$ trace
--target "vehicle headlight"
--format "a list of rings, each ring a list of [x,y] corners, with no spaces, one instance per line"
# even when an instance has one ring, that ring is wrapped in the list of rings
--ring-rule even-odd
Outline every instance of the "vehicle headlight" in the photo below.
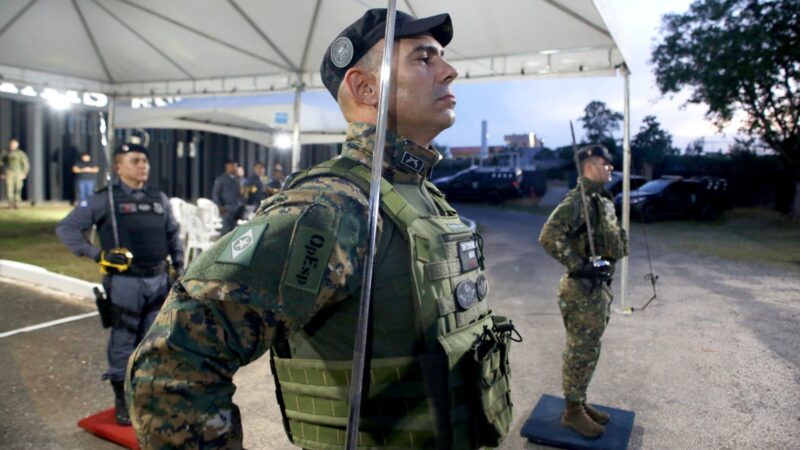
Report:
[[[630,199],[630,204],[636,204],[640,203],[645,200],[643,197],[635,197]]]

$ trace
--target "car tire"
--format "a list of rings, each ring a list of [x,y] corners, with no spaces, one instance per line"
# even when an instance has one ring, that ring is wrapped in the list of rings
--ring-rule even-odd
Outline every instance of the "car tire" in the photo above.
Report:
[[[487,197],[489,203],[493,205],[497,205],[503,203],[503,198],[499,191],[494,190],[494,191],[489,192],[488,196]]]
[[[656,217],[655,211],[653,207],[651,206],[645,206],[641,211],[641,219],[643,223],[652,223],[655,221]]]

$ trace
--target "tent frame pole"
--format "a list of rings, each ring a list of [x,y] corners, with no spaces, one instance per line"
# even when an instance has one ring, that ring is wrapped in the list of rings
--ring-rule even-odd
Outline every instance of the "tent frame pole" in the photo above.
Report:
[[[296,172],[300,170],[301,145],[300,142],[300,125],[301,103],[302,93],[304,89],[304,86],[300,78],[300,74],[298,74],[298,79],[295,85],[295,90],[293,112],[293,122],[292,145],[292,162],[291,171]]]
[[[630,118],[630,69],[624,64],[620,67],[624,77],[624,114],[623,159],[623,192],[622,215],[622,227],[630,237],[630,181],[631,163]],[[620,308],[614,312],[627,315],[631,314],[632,310],[628,305],[627,291],[629,275],[629,257],[625,256],[622,260],[621,264],[620,295]]]

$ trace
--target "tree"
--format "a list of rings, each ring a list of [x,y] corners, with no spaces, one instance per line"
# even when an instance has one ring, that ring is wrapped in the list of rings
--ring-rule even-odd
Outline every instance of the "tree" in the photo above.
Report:
[[[641,168],[644,164],[648,164],[654,167],[660,165],[666,155],[673,155],[679,153],[672,143],[672,136],[666,131],[662,129],[660,124],[655,116],[649,115],[643,119],[643,123],[639,131],[634,137],[632,141],[632,152],[633,162],[636,167]]]
[[[688,155],[699,156],[704,152],[705,144],[705,139],[702,137],[693,141],[686,146],[685,150],[685,154]]]
[[[662,94],[677,93],[687,87],[692,89],[688,102],[708,105],[707,117],[714,121],[720,128],[729,122],[738,110],[746,116],[742,131],[759,139],[781,156],[796,179],[800,178],[800,100],[797,93],[800,88],[800,0],[696,0],[685,14],[667,14],[662,20],[663,41],[654,48],[651,56],[657,85]]]
[[[583,125],[587,141],[593,143],[601,143],[606,144],[610,141],[611,143],[610,148],[614,148],[615,144],[612,132],[618,130],[623,117],[621,113],[610,110],[604,102],[595,100],[589,103],[584,110],[584,116],[578,119]]]

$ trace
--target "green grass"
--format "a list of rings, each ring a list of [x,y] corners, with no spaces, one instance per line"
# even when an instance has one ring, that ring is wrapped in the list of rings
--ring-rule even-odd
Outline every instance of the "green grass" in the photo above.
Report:
[[[704,222],[692,220],[676,220],[662,221],[645,225],[649,234],[666,245],[679,249],[732,260],[773,265],[800,271],[800,223],[794,222],[771,210],[750,208],[738,208],[727,212],[721,218],[712,222]],[[540,206],[525,199],[519,201],[507,202],[500,208],[522,211],[540,215],[548,216],[553,208]],[[632,233],[638,233],[643,225],[636,221],[632,221]]]
[[[684,250],[733,260],[780,266],[800,271],[800,224],[784,218],[778,213],[770,210],[741,208],[728,211],[723,218],[713,222],[701,222],[689,220],[659,222],[648,224],[647,232],[669,245],[674,245]],[[641,224],[633,223],[634,234]]]
[[[6,259],[40,266],[54,272],[94,282],[99,282],[101,278],[97,265],[89,259],[76,257],[59,241],[55,234],[55,227],[60,220],[68,214],[71,209],[69,205],[61,203],[39,204],[35,207],[25,206],[18,210],[0,209],[0,259]]]

